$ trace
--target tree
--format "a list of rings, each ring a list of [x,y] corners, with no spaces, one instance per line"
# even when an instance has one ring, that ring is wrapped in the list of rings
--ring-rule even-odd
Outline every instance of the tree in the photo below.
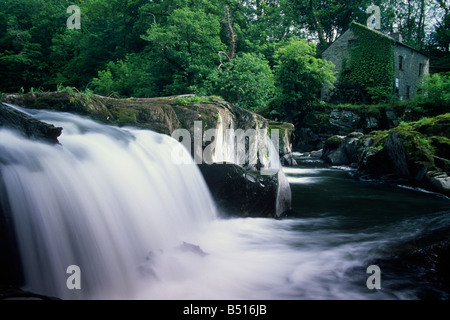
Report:
[[[253,109],[265,107],[269,99],[273,96],[275,89],[274,79],[272,71],[266,59],[261,55],[250,53],[242,53],[234,58],[231,62],[228,62],[222,67],[213,71],[204,85],[208,94],[212,94],[219,95],[228,101],[246,109]]]
[[[3,0],[0,9],[0,75],[2,79],[0,86],[0,91],[17,91],[22,87],[26,89],[44,86],[48,83],[52,76],[49,71],[49,67],[52,62],[49,58],[50,48],[52,36],[65,27],[65,24],[58,24],[65,21],[61,18],[65,15],[65,9],[60,11],[61,3],[56,1],[32,0],[17,1],[13,0]]]
[[[336,79],[333,73],[334,66],[332,63],[316,57],[316,45],[309,43],[304,39],[297,38],[293,38],[288,41],[286,45],[277,50],[275,57],[277,61],[275,68],[276,81],[279,91],[279,96],[275,105],[277,111],[289,117],[293,117],[310,107],[313,102],[317,100],[322,87],[326,84],[331,86]]]
[[[181,8],[173,11],[167,19],[167,24],[154,23],[142,38],[150,42],[151,48],[159,57],[159,61],[166,66],[167,71],[173,75],[172,83],[166,86],[167,94],[174,94],[192,92],[196,86],[199,86],[213,68],[219,65],[218,51],[224,51],[226,47],[222,42],[220,36],[221,26],[217,17],[200,9],[194,10],[190,8]]]
[[[415,100],[417,104],[426,106],[428,110],[429,108],[436,109],[441,108],[440,113],[446,113],[450,111],[450,72],[448,73],[438,73],[431,75],[425,75],[421,87]]]
[[[431,64],[430,68],[431,72],[450,72],[450,1],[446,0],[436,0],[433,5],[431,12],[434,17],[436,17],[436,23],[434,27],[434,32],[430,35],[426,50],[431,55]]]
[[[53,36],[51,59],[56,62],[54,68],[57,83],[61,82],[67,85],[79,87],[84,87],[96,76],[99,70],[103,70],[109,62],[124,59],[126,54],[142,51],[146,44],[140,37],[140,32],[144,32],[142,25],[146,18],[139,14],[139,8],[146,2],[143,0],[85,0],[80,3],[82,25],[81,30],[70,30],[66,28],[61,32]]]
[[[90,85],[94,90],[95,93],[106,96],[125,97],[152,97],[161,95],[162,89],[165,82],[155,76],[159,74],[159,71],[147,52],[136,54],[128,54],[125,59],[114,62],[109,62],[106,68],[98,72],[98,76],[91,81]]]
[[[287,0],[289,9],[287,13],[295,24],[308,30],[308,38],[318,41],[319,53],[326,49],[334,40],[345,32],[349,27],[352,21],[364,23],[367,18],[366,10],[372,1],[368,0],[349,1],[347,0],[332,0],[328,1],[316,0]]]
[[[420,50],[424,47],[426,38],[426,27],[427,23],[426,18],[428,14],[428,10],[430,7],[430,0],[388,0],[381,4],[383,11],[389,12],[390,21],[384,20],[388,22],[387,31],[391,32],[396,31],[401,32],[405,43],[406,43]]]

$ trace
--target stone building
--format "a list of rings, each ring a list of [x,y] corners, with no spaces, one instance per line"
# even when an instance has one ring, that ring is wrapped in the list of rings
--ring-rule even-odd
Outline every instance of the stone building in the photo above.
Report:
[[[373,32],[383,37],[389,37],[394,45],[393,56],[392,55],[394,69],[392,83],[392,94],[396,96],[399,100],[406,100],[414,97],[422,76],[429,73],[430,61],[428,56],[409,46],[403,43],[401,34],[397,33],[387,36],[380,32],[355,23],[352,23],[365,32]],[[352,48],[361,44],[351,27],[322,53],[322,58],[335,64],[335,70],[338,84],[340,80],[340,75],[348,71],[350,67],[348,64],[351,58]],[[329,102],[333,92],[326,86],[322,91],[322,99]]]

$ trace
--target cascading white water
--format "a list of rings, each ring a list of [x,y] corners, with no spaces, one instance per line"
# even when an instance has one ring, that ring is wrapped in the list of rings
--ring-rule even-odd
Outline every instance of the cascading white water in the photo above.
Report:
[[[142,271],[139,266],[145,263],[151,253],[180,245],[194,231],[216,217],[215,208],[206,185],[195,165],[174,165],[171,161],[171,151],[177,142],[170,137],[143,130],[123,129],[102,125],[90,120],[69,114],[40,111],[34,113],[39,118],[64,128],[59,146],[29,140],[10,130],[0,130],[0,174],[6,187],[6,194],[0,196],[0,201],[7,201],[12,212],[28,289],[35,292],[63,298],[130,298],[136,294],[136,285],[141,281]],[[66,279],[70,276],[65,272],[70,265],[80,266],[83,290],[67,290]]]

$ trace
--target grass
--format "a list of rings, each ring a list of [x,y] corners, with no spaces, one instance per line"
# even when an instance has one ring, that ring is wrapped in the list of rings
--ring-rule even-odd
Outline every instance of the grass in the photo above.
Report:
[[[170,103],[180,106],[186,106],[202,104],[209,104],[214,103],[214,100],[224,100],[220,97],[216,96],[206,96],[188,95],[190,96],[186,96],[176,97],[170,98],[172,102]]]

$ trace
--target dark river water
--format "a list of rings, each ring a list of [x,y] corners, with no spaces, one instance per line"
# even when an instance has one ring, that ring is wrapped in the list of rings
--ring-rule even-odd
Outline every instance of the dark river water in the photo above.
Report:
[[[347,250],[347,257],[340,255],[341,263],[349,265],[337,279],[348,285],[346,293],[357,291],[366,298],[381,299],[449,299],[448,279],[442,267],[449,267],[448,262],[449,258],[438,257],[447,264],[437,263],[437,257],[421,249],[443,239],[448,241],[450,233],[450,201],[445,196],[406,186],[389,184],[374,180],[370,181],[356,179],[354,170],[346,167],[332,167],[317,159],[297,155],[298,167],[285,169],[292,187],[293,197],[294,220],[305,221],[296,228],[305,237],[305,232],[315,239],[309,244],[319,252],[322,250],[337,253],[341,250]],[[371,275],[365,268],[376,263],[380,269],[381,289],[369,290],[365,282]]]

